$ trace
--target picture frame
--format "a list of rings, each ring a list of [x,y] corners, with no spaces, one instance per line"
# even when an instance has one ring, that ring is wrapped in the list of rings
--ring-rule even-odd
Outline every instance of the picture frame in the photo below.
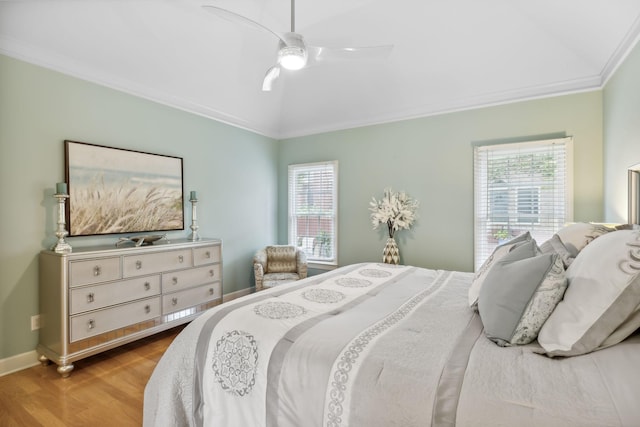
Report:
[[[183,159],[179,157],[145,152],[68,140],[64,140],[65,160],[65,179],[68,186],[69,198],[66,207],[66,218],[70,236],[86,236],[95,235],[160,232],[184,230],[183,189]]]

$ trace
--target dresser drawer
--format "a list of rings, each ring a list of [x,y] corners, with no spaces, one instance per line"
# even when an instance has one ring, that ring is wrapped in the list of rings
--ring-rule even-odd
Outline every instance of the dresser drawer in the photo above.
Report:
[[[116,280],[120,278],[120,257],[109,257],[92,260],[72,261],[69,262],[69,285],[70,287]]]
[[[212,246],[197,248],[194,249],[194,265],[197,266],[215,263],[219,263],[221,260],[221,247],[218,245]]]
[[[171,272],[162,274],[162,293],[172,292],[195,286],[201,285],[210,282],[221,280],[220,269],[220,264],[215,264],[213,265],[205,266],[191,269]]]
[[[162,309],[163,315],[201,304],[205,302],[221,298],[221,283],[219,282],[214,283],[177,292],[171,294],[163,295],[162,300]]]
[[[155,297],[105,309],[70,317],[70,342],[76,341],[148,320],[160,316],[160,308],[161,296]]]
[[[70,293],[70,314],[72,315],[109,306],[153,296],[160,294],[160,275],[150,276],[91,286],[72,289]]]
[[[184,268],[192,267],[192,254],[191,249],[184,249],[178,250],[145,254],[125,256],[123,262],[123,277],[131,277],[145,275]]]

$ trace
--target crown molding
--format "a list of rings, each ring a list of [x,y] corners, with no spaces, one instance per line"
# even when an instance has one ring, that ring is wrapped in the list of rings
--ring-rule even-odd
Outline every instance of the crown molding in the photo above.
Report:
[[[602,79],[602,87],[604,87],[617,70],[640,40],[640,16],[638,16],[620,44],[605,65],[601,73]]]
[[[274,139],[278,139],[279,133],[276,128],[265,126],[258,126],[240,117],[223,112],[181,97],[177,97],[131,81],[108,75],[99,70],[89,67],[69,58],[49,52],[11,38],[0,35],[0,53],[10,57],[86,81],[140,98],[216,121]]]
[[[278,139],[287,139],[362,127],[379,125],[407,120],[411,120],[465,111],[473,110],[540,99],[601,90],[602,86],[602,77],[598,75],[574,80],[507,91],[502,91],[484,94],[473,97],[463,98],[445,103],[424,105],[413,108],[403,109],[388,112],[362,120],[351,120],[314,127],[306,127],[298,129],[283,130]]]

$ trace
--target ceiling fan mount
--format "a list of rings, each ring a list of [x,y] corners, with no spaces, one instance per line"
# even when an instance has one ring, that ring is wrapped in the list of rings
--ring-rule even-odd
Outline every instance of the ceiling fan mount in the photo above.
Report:
[[[273,35],[279,39],[276,64],[267,70],[262,87],[263,92],[272,90],[273,84],[279,77],[281,68],[294,71],[302,69],[311,63],[339,60],[362,59],[385,59],[390,53],[394,45],[360,47],[330,48],[307,45],[302,35],[295,32],[295,0],[291,0],[291,32],[279,33],[247,17],[213,5],[202,5],[205,9],[223,18],[259,29]]]

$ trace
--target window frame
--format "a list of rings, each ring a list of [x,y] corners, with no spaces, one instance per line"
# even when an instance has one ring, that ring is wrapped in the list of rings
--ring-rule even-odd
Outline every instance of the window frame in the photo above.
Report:
[[[297,243],[299,237],[296,223],[293,219],[298,217],[295,212],[296,208],[294,190],[296,179],[295,173],[307,169],[307,170],[314,169],[320,170],[328,167],[332,169],[332,178],[333,184],[331,189],[332,207],[329,217],[332,221],[333,235],[331,241],[331,249],[332,257],[324,258],[317,257],[305,250],[309,267],[316,269],[329,270],[336,268],[338,265],[338,189],[339,169],[337,160],[319,162],[290,164],[288,167],[288,231],[288,244],[300,248]]]
[[[474,266],[476,271],[497,245],[504,241],[504,235],[498,236],[505,229],[511,232],[529,230],[540,244],[565,224],[573,220],[573,137],[559,137],[548,139],[494,143],[473,143],[474,187]],[[550,180],[545,177],[546,169],[538,170],[538,176],[530,175],[524,180],[521,171],[527,163],[520,160],[532,155],[531,168],[541,163],[532,156],[538,155],[553,155],[552,160],[556,165],[558,160],[564,160],[560,174]],[[522,213],[519,201],[519,191],[525,188],[529,190],[537,186],[537,199],[535,205],[530,206],[536,213]],[[497,210],[492,204],[498,193],[504,194],[508,194],[507,205],[508,217],[506,221],[493,221],[492,218],[502,214],[504,208],[500,205]],[[493,228],[497,232],[492,235],[496,242],[490,242]],[[526,216],[535,217],[536,221],[526,220]],[[496,175],[495,171],[502,172]]]

